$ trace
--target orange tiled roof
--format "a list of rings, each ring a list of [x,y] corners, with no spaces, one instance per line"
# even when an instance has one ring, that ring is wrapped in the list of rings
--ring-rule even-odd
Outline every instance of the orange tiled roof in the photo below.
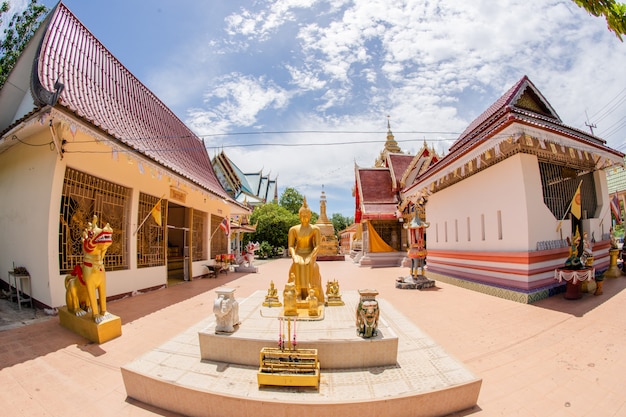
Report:
[[[204,143],[161,101],[101,44],[95,36],[60,2],[52,12],[34,64],[31,84],[36,105],[56,104],[49,102],[58,79],[64,86],[57,103],[97,127],[128,147],[223,198],[228,197],[216,177]]]

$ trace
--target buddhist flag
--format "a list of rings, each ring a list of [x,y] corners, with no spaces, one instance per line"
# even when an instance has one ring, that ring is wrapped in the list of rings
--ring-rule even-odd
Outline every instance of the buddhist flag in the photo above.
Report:
[[[581,202],[581,192],[580,187],[581,189],[582,180],[579,184],[571,203],[571,207],[570,212],[571,212],[573,216],[580,220],[582,215]]]
[[[151,213],[152,216],[156,223],[160,226],[162,226],[161,204],[161,202],[163,200],[159,200],[156,205],[152,208]]]
[[[615,218],[616,224],[620,224],[622,223],[621,214],[621,209],[619,199],[617,192],[616,192],[614,196],[612,198],[610,204],[613,216]]]
[[[220,227],[224,232],[226,236],[229,236],[230,232],[230,224],[228,218],[223,218],[222,222],[220,223]]]

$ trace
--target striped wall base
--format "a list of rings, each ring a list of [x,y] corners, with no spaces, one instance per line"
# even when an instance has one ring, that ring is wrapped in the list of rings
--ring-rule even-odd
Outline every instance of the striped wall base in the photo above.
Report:
[[[548,286],[527,291],[516,289],[486,284],[475,281],[464,279],[428,272],[426,275],[431,279],[464,288],[474,291],[497,297],[521,303],[530,304],[543,299],[565,292],[565,283],[555,283]]]

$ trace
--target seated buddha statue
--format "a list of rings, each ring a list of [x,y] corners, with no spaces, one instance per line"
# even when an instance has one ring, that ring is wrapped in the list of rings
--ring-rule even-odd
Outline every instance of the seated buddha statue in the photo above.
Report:
[[[293,262],[289,270],[290,282],[293,280],[296,288],[296,295],[298,300],[305,301],[309,295],[309,289],[313,289],[318,300],[324,300],[319,267],[316,260],[321,240],[321,233],[319,227],[310,224],[311,215],[311,211],[306,202],[306,198],[304,198],[303,204],[299,211],[300,224],[291,227],[288,233],[288,250]]]

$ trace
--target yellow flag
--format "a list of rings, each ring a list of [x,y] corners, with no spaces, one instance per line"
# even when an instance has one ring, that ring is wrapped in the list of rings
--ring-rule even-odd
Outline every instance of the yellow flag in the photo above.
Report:
[[[581,181],[578,186],[577,190],[572,200],[571,206],[571,210],[570,210],[573,216],[580,220],[581,218],[582,211],[581,206],[581,192],[580,188],[581,188],[582,181]]]
[[[162,226],[162,222],[161,217],[162,219],[161,212],[161,200],[159,200],[156,205],[152,208],[151,213],[152,216],[156,223],[160,226]]]

